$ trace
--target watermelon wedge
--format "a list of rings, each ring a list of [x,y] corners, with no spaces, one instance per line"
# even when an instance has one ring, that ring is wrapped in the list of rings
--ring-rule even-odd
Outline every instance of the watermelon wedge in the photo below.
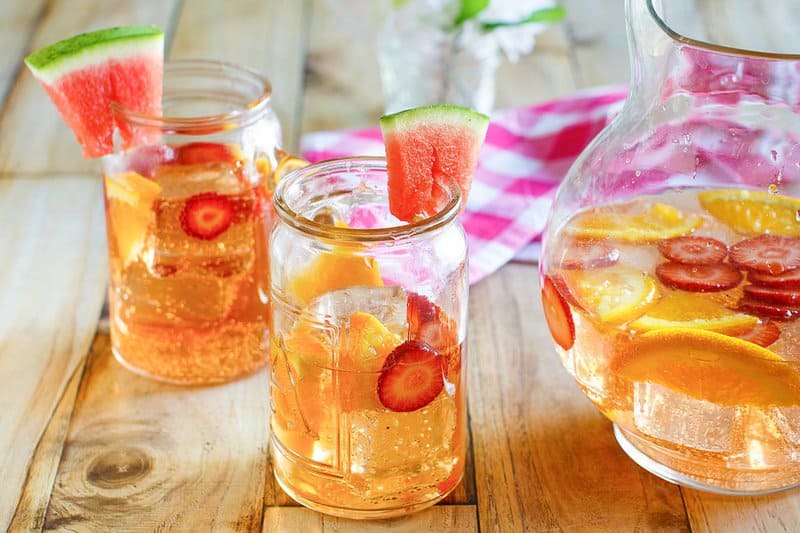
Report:
[[[431,216],[441,209],[446,198],[447,182],[455,181],[461,190],[464,206],[470,189],[480,150],[487,132],[489,121],[488,117],[469,108],[447,104],[440,104],[411,109],[382,117],[380,123],[386,151],[390,212],[401,221],[412,222],[421,217]]]
[[[115,125],[119,127],[124,149],[146,142],[152,130],[133,130],[125,124],[116,124],[110,104],[114,101],[129,110],[148,115],[160,115],[163,71],[163,32],[155,26],[124,26],[81,34],[40,49],[27,57],[25,63],[43,87],[82,147],[84,157],[99,157],[112,152]]]

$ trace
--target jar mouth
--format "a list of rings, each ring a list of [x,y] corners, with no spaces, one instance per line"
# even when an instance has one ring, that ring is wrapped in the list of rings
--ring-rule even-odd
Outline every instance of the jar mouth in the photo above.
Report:
[[[257,121],[270,106],[272,87],[269,80],[250,68],[228,62],[190,59],[164,62],[164,75],[163,104],[165,112],[160,116],[144,114],[126,108],[115,102],[110,103],[115,118],[135,127],[154,128],[169,134],[194,135],[206,135],[213,132],[248,126]],[[216,102],[216,106],[207,105],[203,111],[187,113],[170,113],[170,108],[177,107],[181,102],[201,101]]]
[[[453,179],[445,189],[450,198],[433,215],[411,223],[402,222],[397,225],[368,228],[351,228],[311,219],[298,212],[287,198],[293,190],[312,180],[322,180],[326,176],[345,175],[350,174],[354,175],[386,171],[386,158],[376,156],[361,156],[328,160],[291,171],[278,183],[273,196],[273,203],[277,213],[283,222],[306,234],[340,243],[358,243],[406,240],[437,230],[449,224],[461,212],[462,198],[460,189]]]
[[[752,49],[748,47],[742,47],[717,43],[693,37],[687,36],[684,32],[678,31],[674,28],[658,10],[653,2],[662,3],[658,0],[646,0],[649,13],[658,26],[671,38],[676,41],[695,47],[704,49],[715,52],[733,55],[741,55],[769,59],[792,60],[800,60],[800,51],[796,52],[786,52]]]

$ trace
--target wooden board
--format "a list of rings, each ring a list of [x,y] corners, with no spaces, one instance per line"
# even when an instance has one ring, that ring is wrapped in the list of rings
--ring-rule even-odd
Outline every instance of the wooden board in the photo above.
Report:
[[[46,4],[46,0],[33,0],[25,2],[4,2],[0,4],[0,48],[3,52],[0,56],[0,106],[4,101],[6,96],[18,72],[23,66],[23,60],[28,42],[34,32],[38,21]]]

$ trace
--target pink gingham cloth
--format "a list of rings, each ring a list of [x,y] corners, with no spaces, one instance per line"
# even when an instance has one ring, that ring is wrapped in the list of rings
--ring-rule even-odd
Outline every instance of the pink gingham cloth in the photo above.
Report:
[[[497,111],[493,115],[475,174],[468,202],[462,215],[462,223],[468,236],[470,282],[475,283],[492,273],[519,254],[527,259],[538,259],[537,244],[543,230],[555,190],[577,156],[608,122],[626,96],[626,89],[619,87],[585,90],[569,97],[524,108]],[[316,132],[307,134],[300,140],[303,157],[312,162],[357,155],[384,155],[384,146],[379,127],[366,129]]]

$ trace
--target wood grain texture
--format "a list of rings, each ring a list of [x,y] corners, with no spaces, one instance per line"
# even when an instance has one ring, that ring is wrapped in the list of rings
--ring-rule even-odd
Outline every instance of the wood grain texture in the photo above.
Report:
[[[64,177],[33,180],[10,177],[0,181],[0,225],[6,232],[0,242],[0,330],[0,374],[3,378],[0,397],[0,477],[5,484],[0,496],[0,531],[9,523],[17,504],[34,451],[70,379],[90,346],[105,292],[106,260],[101,184],[95,177]]]
[[[77,531],[148,530],[214,530],[254,531],[260,527],[268,432],[265,413],[267,408],[262,391],[267,391],[266,372],[223,386],[198,388],[169,386],[139,377],[124,369],[111,355],[107,336],[101,335],[98,342],[102,342],[89,359],[73,415],[45,522],[45,530],[66,529]]]
[[[800,527],[800,495],[797,490],[783,494],[755,497],[730,497],[703,493],[690,489],[682,489],[692,530],[698,533],[710,533],[718,531],[761,532],[777,533],[782,532],[796,532]]]
[[[97,161],[82,159],[80,148],[44,92],[27,69],[19,69],[19,74],[6,101],[0,121],[0,173],[16,172],[21,173],[45,173],[49,171],[90,173],[99,171]],[[29,44],[26,53],[81,32],[117,25],[132,24],[153,24],[166,28],[178,0],[109,1],[103,0],[53,0],[45,11]],[[36,147],[37,156],[32,156],[31,147]]]
[[[0,2],[0,48],[3,52],[0,56],[0,106],[3,102],[18,72],[23,66],[24,51],[36,28],[38,21],[47,2],[46,0],[34,0],[23,2]]]
[[[298,532],[309,533],[379,533],[385,531],[396,533],[443,532],[476,533],[478,528],[475,506],[463,505],[437,506],[406,517],[377,521],[357,521],[325,516],[305,508],[295,507],[273,507],[265,511],[263,533],[294,533]]]
[[[592,407],[562,367],[545,327],[535,266],[510,264],[471,290],[469,343],[470,365],[469,405],[473,432],[480,524],[482,531],[536,531],[569,530],[614,531],[647,530],[684,531],[688,529],[679,488],[644,472],[623,454],[612,435],[610,423]],[[514,490],[497,490],[511,486]]]

